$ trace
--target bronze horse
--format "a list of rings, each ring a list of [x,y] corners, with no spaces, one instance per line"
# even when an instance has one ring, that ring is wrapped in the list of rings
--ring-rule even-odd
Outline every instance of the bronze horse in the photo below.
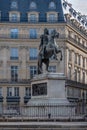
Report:
[[[49,64],[49,60],[53,55],[54,57],[54,59],[59,60],[57,58],[57,54],[60,53],[61,55],[60,61],[61,59],[62,61],[62,52],[58,47],[58,46],[55,41],[56,40],[54,39],[59,37],[59,33],[56,32],[56,30],[53,30],[49,36],[48,44],[46,46],[44,52],[44,58],[42,58],[42,54],[41,51],[39,52],[38,57],[38,74],[44,73],[43,72],[42,66],[44,62],[45,66],[46,64],[46,71],[48,71]]]

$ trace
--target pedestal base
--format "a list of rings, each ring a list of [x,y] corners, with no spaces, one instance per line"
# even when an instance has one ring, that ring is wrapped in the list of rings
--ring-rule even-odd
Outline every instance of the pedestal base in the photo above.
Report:
[[[28,102],[26,110],[28,115],[30,116],[31,115],[36,117],[37,116],[42,115],[40,116],[45,116],[49,115],[53,117],[58,116],[70,116],[71,114],[74,115],[75,113],[75,107],[72,106],[68,100],[66,94],[65,82],[66,78],[64,75],[64,74],[51,73],[47,73],[47,74],[38,75],[33,78],[31,85],[32,93],[31,100]]]

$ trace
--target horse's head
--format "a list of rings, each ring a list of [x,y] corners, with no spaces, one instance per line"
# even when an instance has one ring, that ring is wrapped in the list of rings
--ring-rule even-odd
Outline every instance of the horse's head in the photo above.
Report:
[[[59,33],[54,29],[53,31],[52,29],[51,35],[52,37],[57,38],[59,37]]]

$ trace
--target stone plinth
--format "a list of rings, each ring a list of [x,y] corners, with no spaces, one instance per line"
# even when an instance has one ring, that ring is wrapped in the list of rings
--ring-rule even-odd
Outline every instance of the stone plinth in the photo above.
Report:
[[[71,110],[73,115],[75,112],[75,108],[72,109],[72,107],[68,100],[66,96],[66,89],[65,84],[66,76],[65,78],[64,74],[58,73],[47,73],[45,74],[36,75],[32,80],[31,83],[31,100],[28,101],[30,102],[28,102],[26,110],[29,115],[32,113],[32,116],[36,115],[39,116],[39,113],[43,113],[41,115],[45,116],[51,114],[53,116],[59,115],[58,116],[62,114],[63,116],[71,114]]]
[[[34,103],[35,101],[35,104],[42,103],[42,102],[45,103],[68,103],[68,101],[66,97],[66,93],[65,82],[66,76],[65,78],[64,74],[60,73],[48,73],[44,74],[37,75],[32,79],[31,88],[31,100],[28,102]],[[36,93],[35,91],[36,88]]]

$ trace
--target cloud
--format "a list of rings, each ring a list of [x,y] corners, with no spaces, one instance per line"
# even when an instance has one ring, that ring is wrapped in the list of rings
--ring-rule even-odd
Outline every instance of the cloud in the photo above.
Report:
[[[68,3],[69,1],[72,5],[72,7],[77,11],[82,13],[80,14],[84,14],[87,15],[87,0],[68,0]]]

